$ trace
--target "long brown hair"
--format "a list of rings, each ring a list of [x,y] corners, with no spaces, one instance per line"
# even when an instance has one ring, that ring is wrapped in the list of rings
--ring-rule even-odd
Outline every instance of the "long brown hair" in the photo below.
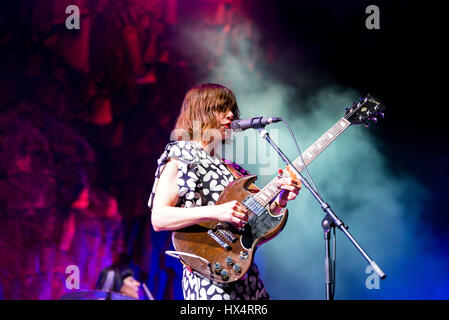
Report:
[[[196,136],[202,137],[204,132],[209,129],[218,129],[217,116],[219,113],[232,111],[234,115],[234,119],[238,119],[240,114],[234,93],[229,89],[219,84],[208,83],[200,84],[192,88],[187,92],[182,105],[181,110],[176,122],[175,128],[175,132],[179,133],[180,131],[187,132],[190,140]],[[193,131],[200,129],[200,132]],[[186,140],[185,135],[182,140]]]

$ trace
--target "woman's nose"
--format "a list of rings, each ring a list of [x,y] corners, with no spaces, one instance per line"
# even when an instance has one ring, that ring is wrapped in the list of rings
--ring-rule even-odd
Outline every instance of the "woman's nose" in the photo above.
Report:
[[[234,115],[232,111],[229,111],[226,115],[226,119],[229,120],[233,121],[232,120],[234,119]]]

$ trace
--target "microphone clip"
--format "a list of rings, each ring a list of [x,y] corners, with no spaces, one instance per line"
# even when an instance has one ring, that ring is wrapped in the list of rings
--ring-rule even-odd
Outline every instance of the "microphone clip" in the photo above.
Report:
[[[250,119],[251,124],[251,128],[255,129],[259,129],[263,128],[268,124],[262,122],[263,117],[261,116],[257,117],[254,117]]]

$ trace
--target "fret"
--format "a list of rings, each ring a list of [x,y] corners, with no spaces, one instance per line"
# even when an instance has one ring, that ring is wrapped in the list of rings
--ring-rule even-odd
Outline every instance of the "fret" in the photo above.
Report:
[[[274,179],[273,181],[268,184],[260,191],[254,196],[255,199],[264,206],[270,202],[279,192]]]
[[[313,144],[302,154],[305,164],[308,165],[324,150],[345,130],[349,127],[351,123],[347,120],[345,118],[341,118],[338,122],[327,131]],[[259,202],[262,206],[266,206],[271,201],[279,194],[281,190],[277,186],[277,182],[281,177],[276,177],[271,181],[262,189],[254,196],[254,199]],[[300,157],[292,161],[293,166],[300,172],[304,169],[304,165]]]
[[[268,184],[268,188],[270,192],[270,194],[271,200],[276,194],[277,196],[278,188],[275,184],[275,183],[271,184]]]
[[[306,165],[310,164],[316,157],[336,139],[350,124],[346,119],[343,118],[332,127],[319,139],[310,147],[303,153],[303,157]],[[302,162],[299,158],[292,162],[295,167],[299,170],[302,170],[304,166],[303,166]]]
[[[268,203],[269,201],[269,196],[265,194],[267,190],[264,188],[257,194],[257,198],[256,200],[263,205],[263,203]],[[255,196],[254,198],[256,198]]]

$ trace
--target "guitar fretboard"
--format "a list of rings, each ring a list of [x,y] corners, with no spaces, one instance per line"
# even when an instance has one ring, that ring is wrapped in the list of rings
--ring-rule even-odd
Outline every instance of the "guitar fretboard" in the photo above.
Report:
[[[291,162],[295,168],[300,172],[308,165],[325,149],[345,130],[349,127],[351,123],[343,117],[325,133],[302,154],[305,164],[305,166],[300,157]],[[281,176],[277,176],[255,195],[252,197],[263,206],[267,205],[282,191],[278,187],[277,181],[283,177]],[[282,174],[287,176],[287,173]]]

